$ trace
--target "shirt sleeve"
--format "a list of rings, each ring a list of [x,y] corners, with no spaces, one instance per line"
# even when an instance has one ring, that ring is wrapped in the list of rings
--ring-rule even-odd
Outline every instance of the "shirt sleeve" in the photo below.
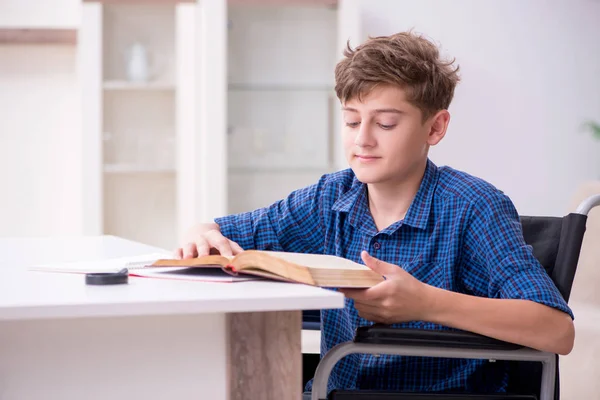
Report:
[[[324,252],[324,236],[322,203],[321,199],[325,180],[325,175],[318,183],[292,192],[287,198],[278,201],[267,207],[248,212],[221,217],[214,220],[219,226],[224,236],[237,243],[245,250],[251,249],[320,254]]]
[[[573,313],[546,271],[533,254],[532,249],[524,240],[519,216],[511,200],[500,191],[483,198],[474,205],[465,237],[465,245],[468,254],[462,280],[467,289],[475,294],[493,298],[530,300],[562,311],[574,318]]]

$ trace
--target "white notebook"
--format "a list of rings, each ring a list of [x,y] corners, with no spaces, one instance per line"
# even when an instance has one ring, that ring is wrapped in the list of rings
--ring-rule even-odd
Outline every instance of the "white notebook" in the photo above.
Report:
[[[162,259],[172,259],[173,257],[167,254],[159,253],[151,253],[142,255],[107,259],[101,260],[88,260],[72,262],[54,263],[37,265],[30,268],[30,270],[48,272],[83,273],[117,272],[124,268],[131,270],[142,268],[146,265],[151,264],[157,260]]]
[[[166,279],[173,280],[217,282],[233,282],[253,280],[258,280],[258,277],[245,277],[233,276],[223,271],[221,266],[217,265],[213,268],[188,268],[184,267],[180,268],[143,268],[151,264],[160,259],[173,259],[172,255],[160,253],[152,253],[144,255],[97,260],[44,264],[34,266],[29,269],[33,271],[60,273],[104,273],[117,272],[127,267],[130,276]]]

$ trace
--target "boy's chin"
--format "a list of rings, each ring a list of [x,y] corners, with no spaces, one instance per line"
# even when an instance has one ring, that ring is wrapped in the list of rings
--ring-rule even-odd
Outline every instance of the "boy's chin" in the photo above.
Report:
[[[353,171],[356,177],[361,183],[368,184],[375,184],[381,182],[385,180],[384,174],[380,172],[376,171],[366,171],[359,168],[353,168]]]

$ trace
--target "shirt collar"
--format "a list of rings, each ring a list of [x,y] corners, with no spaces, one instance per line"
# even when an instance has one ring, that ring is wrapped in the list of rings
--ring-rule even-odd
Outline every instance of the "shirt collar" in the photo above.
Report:
[[[432,161],[428,159],[424,175],[417,193],[410,206],[402,223],[420,229],[426,229],[429,219],[434,191],[438,178],[438,168]],[[355,177],[349,190],[341,195],[334,203],[332,207],[333,211],[348,213],[349,223],[356,228],[369,224],[374,226],[370,212],[368,210],[368,202],[366,186]],[[394,224],[391,228],[398,224]]]
[[[432,161],[428,159],[425,171],[419,189],[408,210],[404,219],[404,224],[420,229],[426,229],[428,224],[433,200],[433,194],[434,194],[438,179],[438,168]]]
[[[367,227],[366,221],[372,221],[372,218],[369,212],[366,185],[361,182],[354,176],[352,184],[349,190],[342,194],[334,203],[332,207],[333,211],[348,213],[348,220],[351,225],[356,228],[360,228],[362,226]]]

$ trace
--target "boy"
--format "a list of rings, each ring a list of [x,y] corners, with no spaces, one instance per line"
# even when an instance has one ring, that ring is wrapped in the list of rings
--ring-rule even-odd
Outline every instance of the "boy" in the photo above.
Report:
[[[457,68],[441,60],[436,46],[414,33],[399,33],[391,36],[372,38],[354,50],[348,48],[335,70],[336,92],[343,109],[343,142],[350,169],[323,176],[315,185],[298,190],[267,208],[217,219],[214,224],[199,225],[192,230],[189,242],[176,251],[177,256],[186,258],[216,250],[227,255],[249,249],[332,254],[363,263],[387,278],[384,282],[365,290],[342,290],[347,298],[344,310],[322,310],[322,355],[337,344],[352,340],[356,327],[376,322],[426,329],[460,329],[558,354],[568,354],[573,347],[574,331],[571,311],[523,239],[518,215],[510,199],[488,182],[448,167],[437,168],[428,158],[428,149],[443,140],[450,118],[448,110],[458,81]],[[458,360],[391,356],[351,355],[339,362],[331,375],[329,389],[382,389],[413,392],[455,390],[471,392],[503,392],[508,380],[502,363],[492,364],[484,360]]]

